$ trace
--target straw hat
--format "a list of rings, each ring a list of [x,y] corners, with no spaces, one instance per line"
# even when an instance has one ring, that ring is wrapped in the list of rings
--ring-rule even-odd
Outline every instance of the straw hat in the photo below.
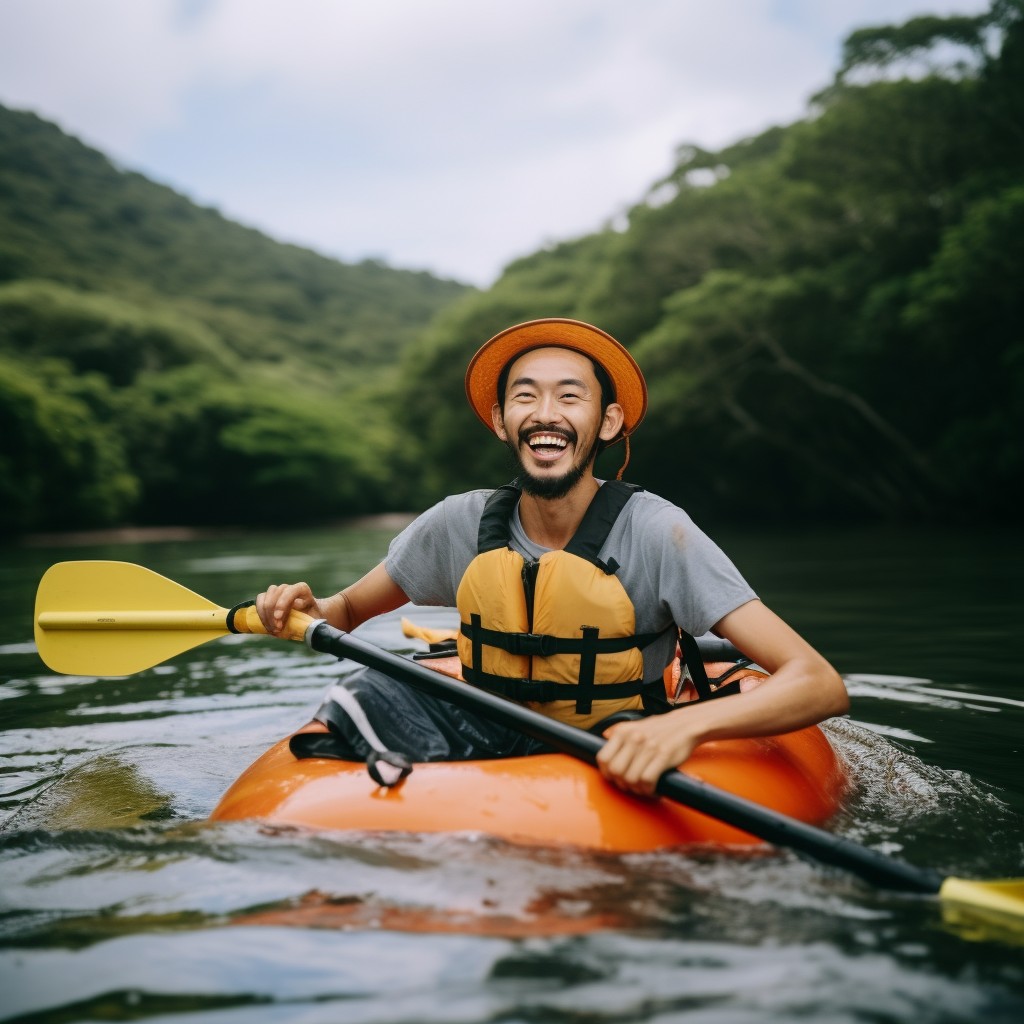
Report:
[[[487,428],[494,431],[490,410],[498,399],[497,390],[498,379],[505,366],[527,351],[543,347],[559,347],[571,349],[591,358],[602,366],[612,381],[615,391],[615,401],[623,408],[624,418],[622,436],[628,436],[642,420],[647,408],[647,388],[642,372],[626,348],[604,331],[583,322],[565,318],[545,318],[530,321],[503,330],[484,344],[471,359],[465,377],[466,392],[474,411]]]

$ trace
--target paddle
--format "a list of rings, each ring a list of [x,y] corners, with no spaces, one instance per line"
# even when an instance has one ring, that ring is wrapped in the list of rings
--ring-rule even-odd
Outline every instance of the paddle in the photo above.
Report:
[[[44,574],[37,592],[34,635],[41,658],[51,669],[64,673],[102,676],[131,674],[227,633],[266,633],[252,604],[226,610],[148,569],[125,562],[95,561],[57,563]],[[905,892],[932,894],[957,905],[1024,919],[1024,878],[985,882],[950,877],[903,862],[718,789],[672,769],[662,775],[656,791],[667,798],[728,823],[777,846],[786,847],[822,863],[845,869],[874,885]],[[603,739],[419,665],[295,611],[288,621],[288,638],[303,639],[312,650],[351,659],[384,672],[428,694],[517,729],[555,749],[594,765]]]

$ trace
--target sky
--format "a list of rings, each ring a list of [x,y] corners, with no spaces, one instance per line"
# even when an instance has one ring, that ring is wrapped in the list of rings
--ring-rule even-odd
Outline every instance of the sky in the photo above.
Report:
[[[0,0],[0,104],[37,113],[116,161],[270,236],[352,263],[367,258],[488,287],[511,260],[613,223],[673,167],[676,148],[687,142],[714,149],[806,116],[809,97],[832,80],[844,38],[853,28],[901,22],[917,14],[976,13],[990,6],[985,0],[478,0]]]

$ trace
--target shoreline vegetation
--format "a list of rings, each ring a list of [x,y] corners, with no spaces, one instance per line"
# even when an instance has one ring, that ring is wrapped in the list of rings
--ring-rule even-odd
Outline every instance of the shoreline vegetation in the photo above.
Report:
[[[269,527],[246,525],[217,527],[187,526],[127,526],[96,530],[28,534],[14,540],[15,545],[27,548],[146,544],[228,538],[250,535],[270,531]],[[308,530],[358,529],[391,531],[398,532],[414,520],[418,514],[393,512],[360,516],[316,524],[307,524],[304,528]]]
[[[507,452],[485,435],[463,398],[464,367],[485,339],[515,323],[547,316],[590,321],[625,343],[646,373],[651,401],[625,477],[684,507],[698,521],[741,524],[872,523],[973,526],[1013,523],[1024,469],[1024,118],[1024,0],[994,0],[983,14],[917,17],[850,33],[833,80],[810,100],[807,117],[713,151],[685,142],[677,147],[674,168],[626,211],[590,234],[556,243],[512,262],[487,291],[369,260],[348,265],[266,237],[112,162],[32,113],[0,111],[0,538],[101,530],[274,528],[268,513],[286,494],[296,527],[429,505],[446,495],[507,480]],[[599,457],[598,475],[614,476],[624,454],[620,445]]]

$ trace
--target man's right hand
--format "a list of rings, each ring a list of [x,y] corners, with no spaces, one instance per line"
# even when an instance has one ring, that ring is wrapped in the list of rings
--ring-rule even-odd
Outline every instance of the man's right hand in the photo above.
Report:
[[[256,609],[267,632],[280,637],[292,610],[303,612],[315,618],[327,618],[325,610],[314,596],[308,584],[304,582],[290,584],[271,585],[256,598]]]
[[[407,602],[408,598],[399,586],[388,575],[384,563],[380,563],[359,580],[332,597],[316,598],[306,582],[272,585],[256,598],[256,609],[266,631],[276,636],[281,636],[292,610],[305,613],[317,619],[324,619],[333,627],[345,631],[354,629],[369,618],[394,610]]]

